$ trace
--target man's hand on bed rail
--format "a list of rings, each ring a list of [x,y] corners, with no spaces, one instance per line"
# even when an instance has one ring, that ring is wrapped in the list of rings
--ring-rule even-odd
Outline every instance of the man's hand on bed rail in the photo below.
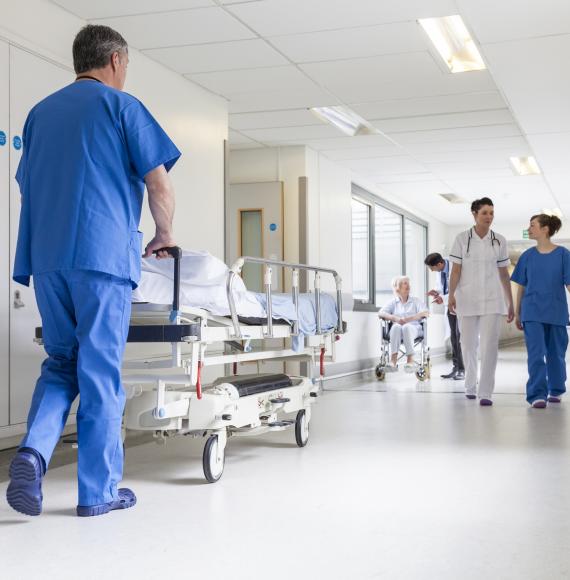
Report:
[[[166,236],[158,234],[147,244],[143,257],[146,258],[150,257],[156,251],[156,258],[159,259],[167,258],[171,257],[169,253],[163,249],[178,246],[171,236]]]

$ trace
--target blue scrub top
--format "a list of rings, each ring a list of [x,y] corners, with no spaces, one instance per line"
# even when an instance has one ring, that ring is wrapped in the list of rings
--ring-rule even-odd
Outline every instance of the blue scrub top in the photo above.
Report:
[[[527,250],[521,255],[512,275],[511,280],[526,288],[521,305],[521,322],[538,322],[555,325],[565,326],[569,324],[569,313],[565,286],[570,284],[570,251],[563,247],[559,246],[548,254],[540,254],[535,246]]]
[[[16,282],[29,285],[31,275],[52,271],[79,269],[99,271],[130,280],[135,287],[140,278],[140,259],[142,251],[142,233],[138,232],[145,186],[144,178],[147,173],[163,164],[169,171],[181,154],[147,109],[133,96],[93,80],[81,80],[67,86],[38,103],[28,115],[23,131],[23,150],[16,176],[22,196],[22,203],[13,277]]]

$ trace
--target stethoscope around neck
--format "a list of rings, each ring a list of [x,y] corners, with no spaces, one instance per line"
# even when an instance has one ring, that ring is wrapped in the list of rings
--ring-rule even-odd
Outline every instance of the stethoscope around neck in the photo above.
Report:
[[[470,254],[470,246],[473,236],[474,231],[474,227],[473,227],[469,230],[467,244],[466,256],[468,257]],[[500,249],[500,241],[496,236],[492,229],[491,231],[490,229],[491,239],[491,245],[493,249],[494,247],[495,241],[498,245]]]

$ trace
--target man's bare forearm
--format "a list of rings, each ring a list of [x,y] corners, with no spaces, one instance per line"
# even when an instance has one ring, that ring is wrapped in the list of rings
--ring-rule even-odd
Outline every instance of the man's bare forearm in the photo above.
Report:
[[[172,238],[172,228],[175,206],[175,199],[173,186],[163,165],[146,174],[145,179],[148,193],[149,207],[156,226],[156,234],[162,238]]]

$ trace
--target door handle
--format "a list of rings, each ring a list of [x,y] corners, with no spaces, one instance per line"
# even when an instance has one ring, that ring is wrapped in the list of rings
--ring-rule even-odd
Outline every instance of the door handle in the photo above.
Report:
[[[14,291],[14,299],[13,303],[14,307],[15,308],[17,309],[22,308],[26,306],[21,298],[21,293],[19,290],[15,290],[17,291]]]

